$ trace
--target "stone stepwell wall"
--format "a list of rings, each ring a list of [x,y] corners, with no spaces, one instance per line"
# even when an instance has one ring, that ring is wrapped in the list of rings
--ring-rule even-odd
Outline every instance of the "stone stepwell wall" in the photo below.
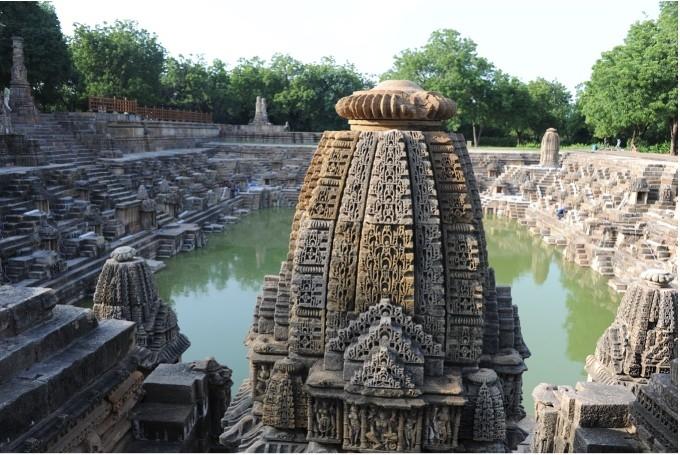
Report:
[[[566,259],[584,267],[588,267],[609,278],[610,287],[619,292],[625,291],[626,285],[647,269],[654,268],[676,273],[678,219],[676,209],[678,185],[678,163],[651,157],[628,157],[577,152],[563,156],[560,168],[549,168],[536,166],[498,165],[503,171],[494,179],[487,178],[487,188],[481,197],[486,212],[515,219],[529,228],[531,232],[542,237],[546,243],[558,246]],[[557,218],[557,211],[560,207],[565,213],[563,218]],[[476,170],[477,175],[483,175],[486,169],[480,166]]]

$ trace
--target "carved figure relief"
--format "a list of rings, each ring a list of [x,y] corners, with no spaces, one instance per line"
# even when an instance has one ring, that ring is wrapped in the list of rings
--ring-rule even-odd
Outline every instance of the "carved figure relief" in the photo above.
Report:
[[[309,418],[308,439],[326,443],[341,443],[341,435],[339,432],[342,427],[342,406],[338,404],[336,400],[332,399],[327,399],[311,398],[309,404]]]

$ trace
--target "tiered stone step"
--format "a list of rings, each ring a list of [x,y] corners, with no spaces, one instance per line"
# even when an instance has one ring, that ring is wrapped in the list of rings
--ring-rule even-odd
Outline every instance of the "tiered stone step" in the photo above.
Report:
[[[3,285],[0,289],[0,425],[3,437],[0,441],[0,451],[11,450],[13,442],[41,420],[48,416],[118,363],[129,353],[134,341],[134,324],[128,321],[108,320],[98,324],[90,310],[68,306],[55,306],[55,299],[52,291],[44,288],[17,288]]]
[[[53,114],[40,114],[38,123],[21,123],[19,122],[14,125],[16,133],[26,136],[28,138],[37,142],[43,155],[48,163],[57,164],[64,164],[87,165],[92,163],[96,157],[96,153],[78,142],[73,134],[62,127],[62,126],[55,118]]]

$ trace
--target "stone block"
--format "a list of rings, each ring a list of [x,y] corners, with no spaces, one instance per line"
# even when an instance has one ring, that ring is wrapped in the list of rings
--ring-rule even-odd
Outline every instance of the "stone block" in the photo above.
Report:
[[[576,453],[633,453],[640,452],[640,448],[635,437],[627,432],[625,429],[611,428],[576,428],[573,446],[570,451]]]
[[[578,382],[576,386],[576,396],[574,413],[575,423],[584,428],[623,428],[629,425],[629,410],[631,405],[635,400],[635,395],[623,386],[614,386],[589,382]]]
[[[204,380],[206,376],[204,372],[192,370],[188,364],[160,364],[146,379],[144,383],[145,397],[145,401],[151,402],[173,404],[192,404],[207,396],[206,384]]]
[[[197,417],[194,406],[187,404],[178,404],[158,403],[154,402],[152,403],[141,403],[133,413],[132,420],[133,432],[135,439],[169,442],[180,442],[185,440],[190,435]]]
[[[56,304],[56,299],[52,290],[47,288],[29,288],[9,286],[0,286],[0,338],[4,337],[13,336],[30,327],[51,316],[51,310]]]

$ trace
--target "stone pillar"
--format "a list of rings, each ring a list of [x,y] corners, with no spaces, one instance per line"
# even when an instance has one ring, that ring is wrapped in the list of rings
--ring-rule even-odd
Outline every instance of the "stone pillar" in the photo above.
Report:
[[[559,167],[559,155],[560,139],[556,129],[554,128],[548,128],[544,134],[541,142],[540,155],[540,160],[539,165],[546,167]]]
[[[232,370],[227,367],[220,364],[212,357],[201,361],[196,361],[191,364],[194,371],[204,372],[207,376],[208,392],[208,409],[206,417],[206,422],[204,430],[210,441],[214,443],[218,441],[222,429],[221,424],[221,420],[225,413],[231,401],[231,387],[233,383],[231,379]]]
[[[23,42],[23,37],[12,36],[13,56],[13,61],[11,69],[11,73],[10,88],[11,92],[10,99],[10,105],[12,112],[22,118],[33,122],[37,121],[37,116],[38,112],[33,99],[29,82],[27,76],[27,71],[24,63]]]

